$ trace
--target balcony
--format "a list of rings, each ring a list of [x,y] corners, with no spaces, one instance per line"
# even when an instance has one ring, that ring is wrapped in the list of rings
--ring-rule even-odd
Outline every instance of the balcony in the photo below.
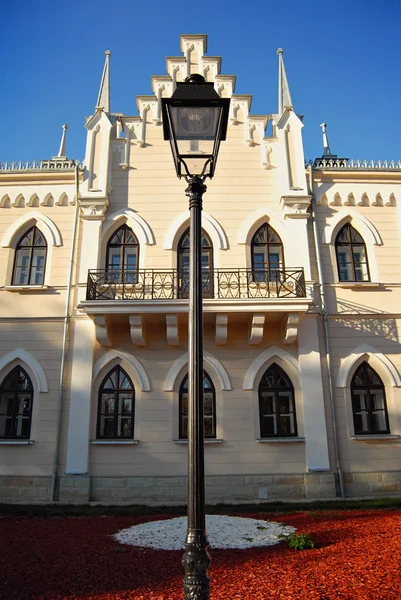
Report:
[[[189,298],[189,273],[176,270],[159,270],[147,269],[145,270],[89,270],[88,277],[86,301],[149,301],[184,300]],[[227,301],[247,299],[265,299],[306,298],[306,289],[303,268],[293,268],[291,269],[224,269],[204,270],[202,276],[202,288],[203,298]]]

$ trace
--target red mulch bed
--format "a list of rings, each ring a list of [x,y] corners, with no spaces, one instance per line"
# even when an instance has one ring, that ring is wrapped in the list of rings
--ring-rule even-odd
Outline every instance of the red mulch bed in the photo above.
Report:
[[[332,600],[336,599],[359,600],[401,599],[401,510],[358,510],[302,513],[264,517],[295,526],[301,532],[309,532],[317,544],[316,549],[305,551],[289,550],[284,544],[258,549],[212,551],[211,580],[211,600]],[[144,521],[168,517],[153,516],[148,518],[112,517],[22,518],[0,517],[0,599],[5,600],[182,600],[182,553],[121,546],[110,537],[119,530]],[[264,518],[259,513],[241,516]]]

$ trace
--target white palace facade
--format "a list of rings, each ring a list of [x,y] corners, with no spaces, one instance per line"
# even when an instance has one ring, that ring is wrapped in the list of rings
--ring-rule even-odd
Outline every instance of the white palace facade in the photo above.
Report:
[[[166,75],[152,77],[152,94],[137,97],[136,117],[110,111],[109,55],[107,51],[95,112],[86,120],[87,140],[84,161],[79,165],[66,157],[66,126],[58,156],[36,163],[0,164],[0,502],[22,502],[184,504],[186,500],[187,444],[188,280],[189,213],[184,181],[177,180],[168,142],[163,139],[160,98],[172,95],[176,84],[192,72],[204,75],[222,97],[231,98],[227,141],[222,144],[215,175],[204,197],[202,253],[203,275],[206,502],[249,503],[272,499],[303,499],[401,494],[401,161],[354,161],[332,155],[323,125],[324,156],[306,165],[302,137],[303,120],[294,111],[281,53],[279,49],[278,108],[275,114],[255,115],[250,112],[252,96],[235,94],[236,77],[221,73],[221,57],[208,56],[206,35],[181,35],[181,56],[166,58]]]

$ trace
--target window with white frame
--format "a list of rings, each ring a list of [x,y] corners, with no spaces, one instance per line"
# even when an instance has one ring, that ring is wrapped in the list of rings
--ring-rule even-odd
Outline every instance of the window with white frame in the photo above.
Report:
[[[294,389],[292,384],[289,378],[282,368],[274,362],[265,372],[260,382],[258,391],[259,401],[260,432],[261,438],[284,437],[297,436],[297,427],[295,406]]]
[[[338,273],[339,281],[370,281],[369,267],[368,263],[366,247],[365,243],[362,237],[351,224],[347,223],[340,230],[336,237],[335,245]]]
[[[30,378],[27,373],[22,367],[18,365],[6,376],[0,387],[0,439],[29,439],[31,427],[33,398],[34,394],[33,386]]]
[[[131,228],[125,224],[117,229],[108,242],[107,247],[106,268],[109,276],[116,283],[136,283],[138,279],[139,251],[139,244],[137,239]]]
[[[264,223],[256,232],[253,236],[251,242],[251,253],[253,280],[261,282],[270,281],[275,281],[280,278],[280,271],[284,269],[283,246],[280,238],[273,228],[268,223]]]
[[[97,439],[126,439],[133,438],[134,432],[134,422],[135,392],[133,384],[127,373],[118,365],[109,372],[103,380],[99,389],[98,408]]]
[[[216,438],[216,397],[215,388],[211,379],[206,372],[204,372],[203,387],[204,421],[204,435],[205,439]],[[188,390],[188,375],[186,375],[181,384],[179,392],[179,439],[188,439],[188,401],[189,397]]]
[[[380,434],[389,434],[390,432],[385,390],[382,380],[369,364],[365,361],[357,368],[351,382],[351,388],[352,404],[355,435]]]
[[[16,247],[12,281],[12,285],[43,285],[44,281],[45,273],[47,250],[47,244],[44,236],[35,225],[25,233],[19,241]]]

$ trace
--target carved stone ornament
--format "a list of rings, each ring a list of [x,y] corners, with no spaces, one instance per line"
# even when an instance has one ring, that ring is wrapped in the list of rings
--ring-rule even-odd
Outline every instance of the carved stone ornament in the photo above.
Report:
[[[105,213],[109,205],[108,198],[79,198],[79,204],[82,212],[80,217],[85,220],[105,220]]]
[[[227,343],[228,325],[228,314],[216,314],[216,330],[215,341],[216,345],[224,345]]]
[[[167,342],[169,346],[176,346],[179,344],[178,325],[178,319],[177,315],[166,315],[166,324]]]
[[[290,218],[307,219],[310,217],[310,213],[308,212],[311,202],[311,196],[301,196],[282,196],[281,201],[282,206],[284,210],[284,214],[285,218]]]

